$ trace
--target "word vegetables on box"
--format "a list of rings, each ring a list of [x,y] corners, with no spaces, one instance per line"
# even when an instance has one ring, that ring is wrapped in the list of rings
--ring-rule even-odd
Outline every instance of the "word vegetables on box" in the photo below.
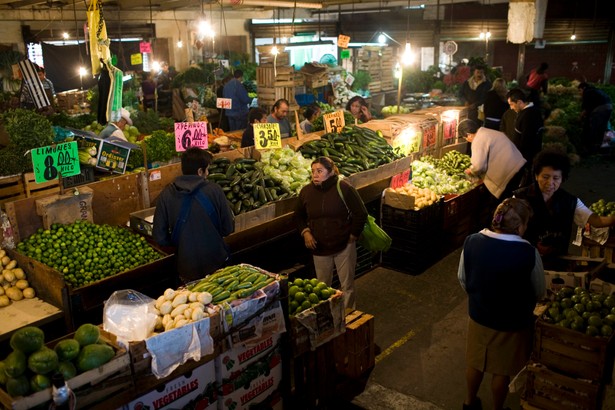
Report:
[[[345,121],[343,111],[339,110],[332,113],[324,114],[323,119],[324,124],[326,133],[340,133],[345,125]]]
[[[265,149],[282,148],[281,139],[280,128],[278,123],[253,123],[254,131],[254,135],[255,147],[258,149]]]
[[[67,177],[77,175],[81,173],[78,152],[77,141],[72,141],[51,146],[36,148],[31,151],[32,160],[36,183],[42,183],[57,179],[60,175]]]
[[[200,122],[175,122],[175,145],[178,152],[187,150],[188,148],[195,147],[203,149],[208,149],[208,143],[207,122],[198,121]]]

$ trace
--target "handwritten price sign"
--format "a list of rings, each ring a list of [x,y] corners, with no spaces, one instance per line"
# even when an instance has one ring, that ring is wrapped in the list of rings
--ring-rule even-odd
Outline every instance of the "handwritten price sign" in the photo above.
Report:
[[[394,189],[404,186],[409,180],[410,176],[410,169],[408,169],[401,173],[394,175],[391,180],[390,187]]]
[[[342,34],[341,33],[338,37],[338,39],[337,43],[338,47],[345,49],[348,48],[349,40],[350,42],[350,37]]]
[[[140,49],[140,53],[150,53],[152,52],[151,47],[151,43],[149,42],[141,42],[139,43]]]
[[[204,149],[208,148],[208,143],[207,122],[183,122],[175,123],[175,141],[176,151],[180,152],[192,147]]]
[[[282,148],[280,128],[278,123],[254,123],[253,126],[254,127],[255,147],[258,149],[263,149]]]
[[[326,133],[340,133],[345,125],[345,121],[343,111],[340,110],[332,113],[324,114],[323,119],[324,124]]]
[[[72,142],[63,143],[53,146],[49,146],[37,148],[31,151],[34,174],[36,183],[42,183],[57,179],[60,174],[64,177],[77,175],[81,173],[78,152],[77,141],[70,141]]]
[[[232,107],[232,99],[228,98],[217,98],[216,101],[216,108],[221,109],[231,109]]]

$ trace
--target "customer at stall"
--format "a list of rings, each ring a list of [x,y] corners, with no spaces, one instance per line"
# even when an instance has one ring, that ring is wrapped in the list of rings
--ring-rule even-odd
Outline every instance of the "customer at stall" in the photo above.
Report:
[[[176,248],[177,269],[181,282],[185,283],[202,278],[227,264],[230,260],[230,252],[223,238],[234,231],[234,218],[223,191],[219,185],[206,179],[212,156],[208,151],[193,147],[186,150],[181,157],[182,175],[175,178],[174,182],[167,185],[157,199],[153,227],[153,238],[161,246]]]
[[[311,133],[313,130],[313,122],[321,113],[320,107],[316,104],[313,104],[305,108],[304,114],[304,120],[300,123],[300,127],[301,131],[305,134]]]
[[[143,107],[146,112],[148,108],[149,109],[155,109],[156,107],[157,85],[151,72],[147,73],[143,73],[142,81],[141,86],[143,97]]]
[[[252,100],[248,95],[247,91],[242,82],[243,74],[242,70],[236,69],[233,75],[233,78],[226,83],[223,88],[223,93],[224,97],[232,100],[230,109],[226,110],[226,116],[228,119],[229,131],[242,130],[247,127],[247,121],[248,107]]]
[[[492,88],[487,92],[484,104],[483,103],[484,121],[484,127],[499,131],[502,116],[509,108],[506,95],[508,91],[505,80],[501,78],[497,78],[493,83]]]
[[[356,242],[360,235],[367,219],[367,212],[362,200],[357,191],[346,181],[340,180],[339,171],[334,162],[328,157],[319,157],[312,162],[312,182],[304,187],[300,192],[298,205],[295,211],[295,220],[306,247],[312,251],[316,275],[319,280],[331,286],[334,267],[336,269],[344,295],[344,308],[355,308],[354,281],[357,254],[356,249]]]
[[[581,82],[578,86],[582,96],[581,114],[581,118],[583,125],[583,132],[582,137],[587,153],[597,153],[602,145],[604,135],[608,128],[611,115],[613,108],[611,99],[605,92],[585,82]]]
[[[281,138],[289,138],[291,135],[291,126],[289,121],[287,117],[288,115],[290,103],[285,99],[279,99],[274,103],[273,108],[271,114],[267,118],[267,123],[275,123],[279,124]]]
[[[248,123],[249,123],[242,136],[241,144],[241,148],[250,147],[255,145],[254,138],[254,133],[253,124],[258,123],[267,123],[267,114],[265,110],[261,108],[256,107],[251,109],[248,114]]]
[[[354,96],[348,101],[345,109],[351,113],[357,120],[363,123],[370,121],[372,118],[368,105],[366,101],[363,97],[359,96]]]
[[[467,391],[463,406],[463,410],[478,410],[483,408],[477,395],[485,373],[492,374],[491,389],[494,410],[502,410],[507,395],[510,378],[518,373],[528,362],[532,348],[533,311],[537,302],[545,293],[545,276],[540,256],[535,248],[527,241],[521,238],[526,229],[532,210],[526,201],[509,197],[499,205],[493,215],[491,229],[485,229],[466,238],[459,262],[458,277],[461,285],[468,295],[468,308],[469,314],[466,353],[466,375]]]
[[[538,248],[547,265],[549,257],[567,254],[571,236],[573,224],[583,228],[587,223],[596,228],[615,225],[615,216],[599,216],[587,208],[580,199],[560,188],[562,183],[567,179],[570,171],[570,160],[564,152],[556,150],[543,150],[536,156],[533,166],[534,184],[514,192],[515,197],[526,199],[534,210],[524,237]]]
[[[102,139],[106,139],[112,137],[116,137],[122,140],[127,141],[127,139],[123,131],[127,125],[132,125],[133,123],[131,119],[130,113],[126,108],[121,108],[120,113],[120,118],[116,121],[111,122],[100,132],[99,137]]]
[[[461,85],[459,93],[459,98],[468,111],[468,118],[482,125],[482,121],[479,120],[478,115],[478,107],[484,104],[488,92],[491,88],[491,84],[485,75],[485,68],[481,66],[478,66],[473,69],[473,75],[470,77]]]
[[[470,120],[465,120],[459,123],[459,136],[464,138],[472,144],[471,167],[465,170],[465,173],[482,179],[486,187],[494,198],[494,205],[511,196],[513,191],[518,188],[523,172],[523,167],[526,161],[516,147],[504,133],[484,127],[480,127],[474,122]]]

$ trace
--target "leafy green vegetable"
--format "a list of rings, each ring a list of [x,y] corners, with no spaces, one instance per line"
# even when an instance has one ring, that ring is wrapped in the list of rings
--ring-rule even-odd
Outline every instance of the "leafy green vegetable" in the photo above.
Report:
[[[175,139],[174,134],[165,132],[166,131],[158,130],[153,132],[151,136],[145,138],[144,140],[146,148],[146,153],[148,162],[166,162],[170,160],[174,157],[179,156],[175,150]]]
[[[2,115],[2,121],[9,136],[9,145],[23,153],[31,149],[50,145],[53,141],[54,134],[51,122],[45,117],[31,110],[21,109],[15,109],[7,112]]]
[[[0,176],[7,176],[30,171],[32,170],[31,154],[23,155],[22,151],[13,147],[6,147],[0,150]]]

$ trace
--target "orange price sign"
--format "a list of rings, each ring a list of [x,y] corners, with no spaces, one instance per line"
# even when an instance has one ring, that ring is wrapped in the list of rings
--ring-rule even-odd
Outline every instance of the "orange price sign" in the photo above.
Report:
[[[216,101],[216,108],[223,109],[231,109],[232,107],[232,99],[228,98],[217,98]]]
[[[323,120],[325,128],[326,133],[340,133],[345,125],[345,121],[343,112],[344,111],[340,110],[335,112],[326,114],[323,115]]]
[[[350,42],[350,37],[342,34],[341,33],[338,37],[338,41],[337,43],[338,47],[345,49],[348,48],[349,40]]]

